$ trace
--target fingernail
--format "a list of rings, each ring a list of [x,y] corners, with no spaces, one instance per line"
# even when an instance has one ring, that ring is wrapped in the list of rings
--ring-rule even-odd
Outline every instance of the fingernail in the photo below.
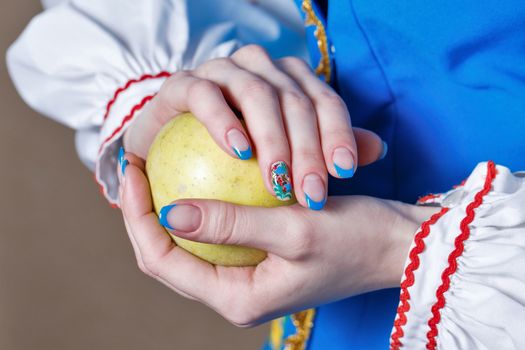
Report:
[[[335,149],[333,153],[333,159],[334,167],[337,173],[340,178],[352,178],[355,172],[355,167],[353,157],[351,153],[347,148],[343,147],[338,147],[340,148]]]
[[[126,168],[129,164],[129,162],[126,158],[121,164],[121,171],[123,176],[125,173]]]
[[[243,133],[237,129],[231,129],[226,136],[228,142],[230,146],[235,152],[239,159],[244,160],[249,160],[252,156],[252,151],[248,141]]]
[[[123,158],[124,160],[125,151],[123,147],[121,146],[119,150],[118,159],[118,163],[121,164],[122,164]]]
[[[382,152],[378,160],[381,160],[385,158],[388,152],[388,144],[384,141],[382,142],[383,146]]]
[[[192,205],[180,204],[181,205],[173,204],[164,206],[160,211],[159,216],[159,223],[167,229],[183,232],[191,232],[196,230],[199,228],[201,221],[201,211],[199,208]]]
[[[282,201],[287,201],[292,199],[292,185],[290,176],[288,168],[285,162],[281,161],[277,161],[271,165],[271,175],[273,188],[276,198]]]
[[[305,194],[305,198],[308,208],[315,210],[321,210],[324,206],[326,202],[326,193],[324,184],[320,176],[316,174],[309,174],[304,177],[303,184],[303,190]]]

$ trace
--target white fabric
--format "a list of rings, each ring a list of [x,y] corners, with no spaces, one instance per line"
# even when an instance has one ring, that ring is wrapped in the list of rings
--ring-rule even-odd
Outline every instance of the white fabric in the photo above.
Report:
[[[48,9],[57,5],[61,4],[61,3],[69,1],[70,0],[42,0],[42,4],[44,8],[44,9]]]
[[[165,78],[154,79],[135,84],[118,97],[108,117],[104,120],[106,106],[116,91],[130,80],[165,71],[172,73],[181,69],[190,69],[209,59],[226,56],[244,44],[254,43],[264,46],[274,58],[289,55],[306,56],[303,27],[292,1],[264,0],[257,4],[243,0],[48,0],[43,2],[47,10],[34,18],[9,50],[7,56],[8,68],[15,85],[26,102],[39,112],[77,130],[76,145],[81,160],[92,169],[96,168],[96,177],[109,201],[114,204],[117,200],[116,155],[122,134],[129,124],[125,124],[119,133],[114,134],[133,107],[145,97],[157,92]],[[103,143],[111,135],[111,139]]]
[[[458,269],[451,277],[450,289],[444,294],[446,304],[441,310],[441,319],[437,326],[437,349],[525,349],[525,178],[510,172],[506,167],[496,166],[497,173],[489,193],[483,197],[483,202],[475,211],[475,217],[470,226],[470,237],[465,241],[463,254],[457,259]],[[403,328],[404,335],[401,339],[404,349],[425,349],[427,342],[428,322],[432,316],[431,307],[436,301],[436,291],[441,283],[441,276],[448,264],[448,256],[455,249],[454,241],[461,232],[459,223],[466,217],[466,208],[474,200],[474,196],[483,188],[487,172],[487,163],[481,163],[475,169],[464,185],[441,196],[440,203],[451,209],[430,228],[429,236],[424,239],[425,249],[419,256],[421,266],[414,272],[415,282],[408,290],[410,297],[406,324]]]

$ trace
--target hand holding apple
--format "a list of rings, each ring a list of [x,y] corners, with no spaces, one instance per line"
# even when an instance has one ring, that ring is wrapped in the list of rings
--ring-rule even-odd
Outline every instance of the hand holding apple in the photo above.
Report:
[[[386,150],[380,138],[374,134],[375,140],[365,149],[359,147],[356,133],[366,132],[361,129],[352,128],[349,112],[342,98],[328,85],[321,81],[304,61],[293,57],[287,57],[277,60],[272,59],[261,46],[249,45],[240,49],[230,57],[211,60],[192,70],[176,72],[164,83],[160,90],[128,128],[124,136],[124,144],[127,150],[145,159],[150,146],[161,127],[177,115],[190,111],[204,125],[217,145],[227,154],[236,159],[247,159],[256,154],[260,172],[267,191],[276,198],[286,200],[293,192],[299,204],[318,210],[323,207],[327,196],[328,173],[339,178],[351,178],[358,166],[364,164],[361,157],[376,159]],[[292,185],[284,192],[275,192],[272,167],[279,162],[287,166]],[[245,120],[244,126],[236,116],[238,110]]]
[[[137,156],[127,153],[124,158],[129,163],[122,178],[120,197],[125,223],[141,270],[160,281],[183,296],[200,301],[214,309],[236,326],[251,326],[278,316],[364,292],[399,285],[403,266],[413,234],[422,222],[437,209],[420,207],[366,197],[331,197],[323,211],[312,211],[297,205],[275,208],[241,206],[214,200],[190,199],[180,200],[167,216],[167,221],[173,229],[171,233],[181,238],[209,243],[241,245],[257,248],[268,252],[267,258],[255,267],[227,267],[213,265],[198,258],[176,245],[167,234],[154,211],[148,182],[144,171],[144,162]]]

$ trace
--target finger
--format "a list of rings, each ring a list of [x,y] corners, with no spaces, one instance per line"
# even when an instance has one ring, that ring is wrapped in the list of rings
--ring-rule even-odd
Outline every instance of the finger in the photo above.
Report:
[[[356,140],[357,148],[359,156],[359,166],[365,166],[369,164],[373,163],[384,158],[388,151],[388,146],[378,135],[371,131],[364,129],[354,127],[353,132]]]
[[[160,222],[176,236],[187,239],[207,243],[246,246],[260,249],[284,258],[291,258],[296,257],[297,253],[307,246],[308,229],[306,228],[304,214],[299,212],[306,210],[312,215],[318,215],[322,213],[314,213],[297,205],[287,207],[269,208],[236,205],[225,202],[213,200],[183,199],[161,208]]]
[[[192,112],[195,116],[206,128],[217,144],[227,153],[233,157],[245,160],[251,158],[252,151],[248,137],[240,121],[225,100],[219,87],[210,81],[198,78],[186,72],[181,72],[172,76],[164,83],[159,92],[146,107],[141,120],[141,135],[149,135],[145,137],[135,137],[139,142],[150,145],[158,130],[167,122],[177,115],[183,112]],[[149,132],[145,132],[144,128],[148,128]],[[137,126],[132,130],[139,130]]]
[[[354,136],[352,130],[351,122],[348,110],[342,98],[329,86],[316,77],[307,64],[298,58],[288,57],[278,61],[278,65],[297,82],[313,102],[318,116],[319,130],[321,137],[321,142],[327,169],[333,176],[341,178],[349,178],[353,176],[357,168],[358,160],[357,148]]]
[[[129,233],[143,264],[144,271],[150,275],[160,280],[171,288],[203,301],[209,300],[212,295],[209,291],[216,287],[217,280],[214,267],[192,255],[174,244],[164,228],[158,223],[158,218],[154,213],[148,184],[145,174],[136,166],[130,163],[125,172],[125,181],[122,196],[122,206],[123,214],[127,223]]]
[[[280,106],[277,94],[271,85],[261,78],[237,66],[229,59],[222,59],[208,62],[201,66],[195,71],[196,75],[212,81],[218,84],[231,103],[241,112],[257,152],[257,157],[267,190],[281,200],[289,200],[292,196],[291,192],[292,188],[291,180],[288,166],[290,165],[290,151],[281,114]],[[276,176],[272,172],[272,164],[285,172],[279,177],[286,182],[286,186],[274,186]]]
[[[122,184],[124,180],[124,174],[128,165],[132,164],[139,168],[143,173],[145,170],[145,164],[144,160],[132,153],[126,153],[125,149],[121,146],[118,152],[117,163],[117,167],[116,171],[118,178],[120,184]],[[119,192],[121,189],[119,187]]]
[[[322,209],[326,200],[328,178],[319,136],[317,115],[309,98],[293,79],[276,67],[270,59],[262,60],[254,60],[240,49],[232,58],[235,63],[241,67],[263,77],[276,88],[278,94],[286,130],[291,149],[293,182],[295,186],[295,194],[300,204],[311,209]]]

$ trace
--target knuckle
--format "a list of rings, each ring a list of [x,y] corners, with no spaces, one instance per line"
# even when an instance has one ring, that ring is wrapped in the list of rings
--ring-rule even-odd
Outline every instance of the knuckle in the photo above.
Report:
[[[279,60],[279,61],[284,67],[292,69],[304,70],[311,71],[310,67],[306,61],[300,58],[291,56],[287,56]]]
[[[166,98],[176,85],[177,83],[177,79],[175,75],[172,75],[164,81],[160,88],[159,92],[155,98],[158,99],[156,98],[163,100]]]
[[[259,99],[262,97],[266,97],[273,96],[275,93],[273,88],[269,84],[264,81],[260,79],[251,79],[245,83],[243,89],[242,97],[245,99]]]
[[[259,148],[263,149],[267,154],[280,155],[282,156],[276,158],[276,159],[283,158],[288,158],[289,151],[286,138],[284,138],[278,134],[269,130],[263,132],[255,137],[255,143],[259,145]]]
[[[196,72],[201,74],[205,76],[209,76],[211,72],[218,70],[221,70],[229,68],[233,65],[231,58],[227,57],[222,57],[220,58],[216,58],[205,62],[198,67],[197,66]]]
[[[237,237],[236,232],[238,232],[237,225],[238,227],[238,211],[236,207],[225,202],[217,201],[215,209],[213,213],[207,208],[202,215],[204,215],[203,222],[207,222],[207,225],[204,225],[203,230],[207,231],[210,236],[211,241],[217,244],[237,244]]]
[[[295,224],[288,229],[288,234],[290,238],[289,247],[289,253],[291,258],[299,260],[309,257],[313,252],[317,245],[316,236],[313,234],[312,225],[309,221],[304,218],[303,220],[297,220]]]
[[[352,139],[353,137],[352,131],[350,125],[344,125],[346,126],[339,125],[339,128],[332,128],[323,132],[323,137],[330,140],[335,143],[348,143],[351,147],[352,143]]]
[[[192,74],[186,71],[177,71],[167,78],[161,86],[159,93],[162,95],[163,92],[169,91],[177,85],[181,79],[188,77]]]
[[[309,147],[303,146],[294,148],[293,153],[293,159],[300,159],[307,164],[314,164],[318,167],[324,165],[324,158],[322,153],[320,149],[311,146],[307,146]]]
[[[191,76],[190,72],[185,70],[179,70],[177,71],[176,71],[169,76],[167,80],[172,81],[172,82],[177,80],[180,79],[185,78],[189,76]]]
[[[319,93],[318,98],[318,103],[327,105],[331,107],[332,108],[336,108],[342,110],[347,111],[347,107],[343,99],[335,92],[329,88],[328,87],[324,87]]]
[[[242,47],[233,54],[234,57],[242,59],[247,59],[251,60],[256,59],[268,59],[269,61],[269,56],[267,52],[262,46],[254,44],[250,44]]]
[[[291,104],[300,109],[304,111],[308,111],[309,112],[313,111],[313,107],[311,102],[309,98],[303,93],[297,90],[292,89],[286,90],[282,92],[281,98],[284,104]],[[301,113],[298,114],[302,115]]]
[[[201,99],[207,95],[212,94],[216,92],[217,86],[212,82],[208,80],[200,79],[199,79],[194,82],[191,85],[188,89],[188,96],[191,100],[193,98],[197,99]]]

